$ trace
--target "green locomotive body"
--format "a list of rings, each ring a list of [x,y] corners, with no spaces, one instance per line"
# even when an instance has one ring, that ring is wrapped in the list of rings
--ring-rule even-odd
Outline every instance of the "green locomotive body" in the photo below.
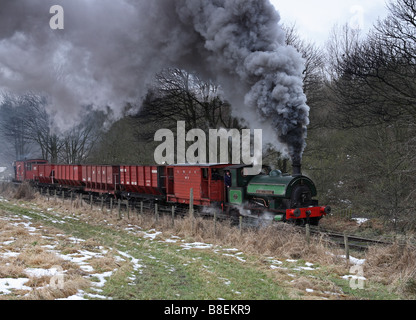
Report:
[[[325,215],[330,212],[330,207],[318,207],[318,201],[313,198],[317,196],[317,190],[313,181],[308,177],[301,174],[300,171],[293,174],[283,174],[278,170],[268,170],[265,166],[261,175],[247,175],[245,170],[246,166],[240,165],[227,167],[231,174],[231,179],[232,183],[228,191],[228,201],[234,208],[251,210],[252,214],[261,214],[265,212],[273,214],[276,221],[295,221],[299,223],[309,222],[311,224],[317,224],[324,214]]]

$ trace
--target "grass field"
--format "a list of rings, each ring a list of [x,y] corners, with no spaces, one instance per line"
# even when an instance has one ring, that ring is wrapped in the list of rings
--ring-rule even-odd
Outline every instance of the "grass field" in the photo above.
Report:
[[[305,241],[303,235],[293,231],[288,226],[268,227],[261,230],[244,230],[241,234],[238,229],[224,223],[218,224],[215,235],[212,222],[200,219],[178,218],[173,225],[170,217],[160,218],[157,223],[152,215],[132,215],[121,219],[115,214],[86,206],[79,208],[72,207],[68,201],[47,201],[44,197],[36,196],[31,200],[20,200],[0,198],[0,299],[103,299],[144,300],[266,300],[331,299],[401,299],[414,298],[411,268],[404,268],[400,279],[383,278],[383,273],[375,271],[392,258],[392,250],[375,248],[363,258],[364,278],[354,279],[342,256],[342,250],[333,248],[320,238],[314,238],[309,246]],[[409,259],[409,264],[413,262],[414,256],[407,252],[402,252],[401,259]],[[353,289],[356,283],[362,283],[362,289]],[[365,269],[368,262],[372,269]]]

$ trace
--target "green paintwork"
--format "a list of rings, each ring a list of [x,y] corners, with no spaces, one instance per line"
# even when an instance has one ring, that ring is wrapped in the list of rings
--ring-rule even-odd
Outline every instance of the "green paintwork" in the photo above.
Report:
[[[247,194],[252,195],[275,197],[290,198],[293,187],[299,184],[304,184],[308,185],[311,191],[312,196],[316,196],[316,188],[312,180],[304,176],[298,176],[294,177],[290,175],[280,175],[276,176],[264,175],[260,175],[252,178],[247,187]]]
[[[275,215],[274,217],[274,221],[279,222],[279,221],[283,221],[283,215]]]
[[[273,185],[274,184],[268,184],[250,183],[247,187],[247,193],[250,194],[254,194],[271,195],[269,196],[277,195],[284,196],[285,194],[286,189],[286,185],[281,185],[277,184]]]
[[[233,204],[242,204],[244,195],[243,188],[231,187],[229,191],[229,202]]]
[[[275,209],[279,208],[284,200],[291,198],[293,188],[298,185],[307,185],[311,191],[311,196],[313,197],[317,195],[317,191],[315,185],[311,179],[305,176],[294,176],[287,174],[283,174],[278,170],[272,170],[269,175],[264,174],[255,176],[245,175],[243,170],[245,166],[241,165],[234,165],[227,168],[230,171],[232,180],[232,186],[229,191],[229,202],[235,204],[241,204],[250,198],[257,198],[264,199],[269,202],[270,208]]]

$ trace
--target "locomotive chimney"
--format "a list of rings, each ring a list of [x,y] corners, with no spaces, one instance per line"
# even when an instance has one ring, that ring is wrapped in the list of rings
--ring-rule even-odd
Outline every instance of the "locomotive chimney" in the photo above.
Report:
[[[292,164],[292,176],[298,176],[302,175],[301,169],[301,165],[300,161],[294,161]]]

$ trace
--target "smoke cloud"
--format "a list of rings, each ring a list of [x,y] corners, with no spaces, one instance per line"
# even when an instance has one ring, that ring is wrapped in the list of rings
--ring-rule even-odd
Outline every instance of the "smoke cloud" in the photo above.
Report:
[[[285,35],[279,24],[280,16],[268,0],[99,0],[0,0],[0,89],[14,92],[35,91],[45,93],[51,100],[51,113],[55,113],[61,127],[70,127],[80,117],[82,105],[93,104],[97,108],[109,106],[119,115],[126,102],[132,102],[138,105],[147,91],[147,86],[156,73],[167,67],[179,67],[213,80],[220,84],[236,115],[245,117],[253,128],[263,129],[263,136],[266,141],[278,146],[280,151],[299,162],[304,148],[309,112],[302,86],[302,74],[304,62],[299,53],[292,47],[285,45]],[[48,11],[52,5],[61,5],[64,10],[64,30],[52,30],[48,24],[52,16]]]

